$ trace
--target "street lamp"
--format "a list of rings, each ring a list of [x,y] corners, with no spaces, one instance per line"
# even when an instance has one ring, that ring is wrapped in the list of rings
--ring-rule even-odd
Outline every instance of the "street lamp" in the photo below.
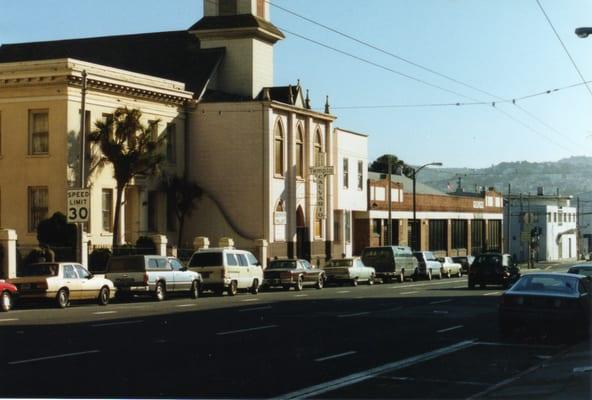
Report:
[[[440,166],[444,165],[440,162],[432,162],[423,165],[417,168],[412,168],[413,173],[412,177],[413,187],[413,220],[412,231],[413,233],[413,229],[418,230],[417,225],[416,227],[417,222],[416,217],[416,177],[419,172],[424,168],[428,166]],[[413,248],[412,250],[417,250]],[[417,231],[416,234],[418,233]]]
[[[585,38],[592,34],[592,27],[580,27],[575,30],[575,34],[579,37],[581,38]]]

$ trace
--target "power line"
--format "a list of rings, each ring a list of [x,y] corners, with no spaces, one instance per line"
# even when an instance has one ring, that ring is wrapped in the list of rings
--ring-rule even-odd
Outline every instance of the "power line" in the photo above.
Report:
[[[563,41],[554,26],[542,5],[540,1],[536,0],[539,7],[556,36],[570,60],[573,66],[577,72],[583,82],[587,82],[584,77],[572,56],[571,55]],[[592,91],[586,83],[586,87],[590,95],[592,96]]]

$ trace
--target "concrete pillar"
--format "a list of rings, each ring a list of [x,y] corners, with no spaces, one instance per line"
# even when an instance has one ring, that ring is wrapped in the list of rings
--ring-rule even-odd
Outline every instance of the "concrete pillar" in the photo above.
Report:
[[[261,264],[263,269],[267,269],[268,247],[268,242],[264,239],[259,239],[255,241],[256,245],[257,253],[256,255],[258,259]]]
[[[409,244],[409,237],[408,226],[409,220],[407,219],[400,219],[397,228],[399,231],[399,244],[403,246],[408,246]]]
[[[0,245],[3,251],[1,277],[5,279],[17,278],[17,270],[16,247],[17,235],[15,230],[7,229],[0,229]]]
[[[155,244],[157,255],[163,256],[167,256],[167,245],[168,241],[166,236],[164,235],[152,235],[151,237]]]
[[[467,255],[472,255],[472,222],[473,221],[469,220],[467,222]]]
[[[193,244],[195,250],[204,249],[208,249],[210,244],[209,238],[201,236],[199,236],[194,239]]]
[[[83,266],[88,269],[89,265],[88,266],[89,244],[89,237],[87,233],[86,232],[82,232],[81,236],[80,261]]]
[[[457,249],[454,255],[452,252],[452,222],[449,218],[447,221],[447,256],[448,256],[458,255],[458,251]]]
[[[225,237],[221,237],[218,244],[219,247],[229,247],[233,248],[235,244],[233,239],[231,238]]]

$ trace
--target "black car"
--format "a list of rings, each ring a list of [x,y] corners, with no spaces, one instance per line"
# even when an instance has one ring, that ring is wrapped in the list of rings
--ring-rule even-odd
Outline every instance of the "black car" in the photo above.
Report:
[[[500,285],[505,288],[516,281],[520,276],[520,271],[516,264],[510,261],[510,256],[491,252],[493,253],[484,253],[476,257],[469,270],[468,283],[469,289],[473,289],[476,284],[483,288],[487,285]]]
[[[560,330],[570,334],[582,331],[585,332],[589,330],[592,306],[590,278],[586,276],[566,273],[531,273],[520,278],[512,287],[503,294],[499,309],[499,320],[501,336],[509,336],[518,328],[545,330]]]
[[[571,266],[567,272],[571,274],[577,274],[592,277],[592,264],[578,264],[578,265]]]
[[[473,256],[453,256],[452,258],[455,263],[457,263],[461,264],[461,270],[463,273],[467,274],[471,266],[475,259],[475,257]]]

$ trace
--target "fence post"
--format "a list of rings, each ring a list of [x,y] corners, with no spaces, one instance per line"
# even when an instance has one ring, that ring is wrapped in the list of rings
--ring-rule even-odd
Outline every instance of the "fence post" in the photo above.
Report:
[[[233,239],[231,238],[225,237],[221,237],[218,244],[219,247],[231,247],[233,248],[235,244]]]
[[[257,257],[260,262],[263,269],[267,269],[268,248],[268,244],[267,240],[263,239],[255,240],[257,252]]]
[[[155,255],[163,256],[167,256],[167,245],[168,241],[166,236],[164,235],[152,235],[151,237],[152,239],[155,244],[157,254]]]
[[[88,263],[89,249],[89,238],[87,233],[86,232],[82,232],[81,237],[81,247],[80,251],[81,257],[81,263],[84,267],[88,269],[89,267]]]
[[[17,235],[15,230],[7,229],[0,229],[0,244],[2,247],[3,252],[1,276],[6,279],[17,278],[17,270],[16,247]]]
[[[195,237],[193,244],[195,250],[204,249],[208,249],[210,243],[208,238],[203,236],[197,236],[199,237]]]

